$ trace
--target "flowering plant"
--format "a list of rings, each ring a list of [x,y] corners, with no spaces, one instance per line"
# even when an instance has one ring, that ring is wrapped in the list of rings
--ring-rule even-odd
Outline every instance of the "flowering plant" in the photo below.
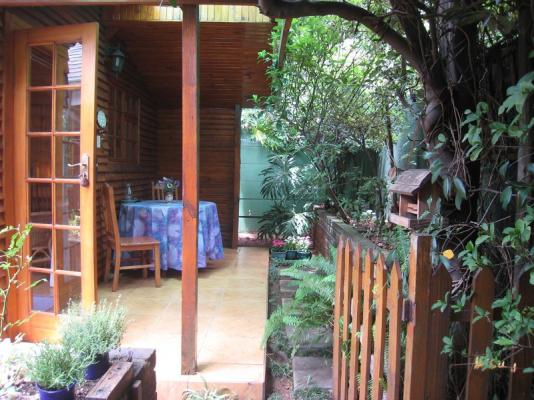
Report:
[[[285,246],[286,244],[284,240],[278,239],[274,239],[271,244],[271,246],[272,250],[277,252],[284,251]]]
[[[372,210],[367,210],[362,212],[360,219],[363,222],[373,223],[377,220],[375,212]]]
[[[309,237],[299,237],[297,240],[297,245],[296,243],[297,250],[302,251],[308,251],[311,245],[311,241]]]
[[[286,239],[285,250],[290,251],[297,250],[298,246],[298,238],[291,236]]]
[[[158,184],[162,186],[164,192],[169,193],[174,192],[179,186],[180,188],[180,181],[172,178],[163,177],[158,183]]]

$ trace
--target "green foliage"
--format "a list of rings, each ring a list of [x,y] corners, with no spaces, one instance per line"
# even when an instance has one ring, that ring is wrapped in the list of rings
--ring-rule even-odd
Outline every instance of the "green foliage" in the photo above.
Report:
[[[377,173],[377,153],[386,141],[392,141],[401,127],[391,123],[403,110],[395,91],[403,92],[406,86],[418,87],[412,69],[401,66],[400,59],[392,54],[382,43],[374,41],[370,33],[358,29],[358,24],[333,17],[311,17],[295,20],[292,25],[283,68],[277,61],[277,48],[283,24],[277,26],[273,35],[273,52],[263,51],[258,56],[269,64],[268,73],[271,80],[271,95],[265,98],[253,97],[259,108],[251,124],[254,137],[279,156],[264,173],[265,178],[262,193],[267,198],[277,199],[293,218],[310,210],[314,202],[333,204],[346,223],[368,208],[376,211],[379,218],[383,217],[386,200],[384,183],[376,178],[365,179]],[[303,201],[305,205],[299,204],[295,199]]]
[[[297,162],[292,155],[282,154],[273,156],[269,160],[270,166],[262,171],[263,181],[261,191],[262,197],[275,201],[271,209],[264,214],[260,220],[259,237],[266,238],[296,236],[306,235],[309,231],[313,216],[311,211],[313,203],[321,197],[316,189],[314,174],[308,168]]]
[[[289,268],[280,271],[280,276],[292,278],[296,289],[294,300],[278,307],[271,315],[267,322],[263,338],[264,344],[275,334],[280,334],[286,326],[294,328],[293,334],[289,339],[294,352],[298,349],[303,331],[312,328],[331,328],[333,324],[333,312],[335,281],[335,264],[322,256],[315,256],[308,260],[297,261]]]
[[[29,379],[45,389],[52,390],[58,390],[66,388],[73,384],[83,382],[86,367],[91,363],[91,359],[81,354],[74,351],[68,347],[63,345],[58,345],[45,342],[40,344],[35,354],[29,358],[27,365]]]
[[[95,362],[98,356],[102,355],[119,346],[126,328],[126,309],[117,303],[109,303],[103,299],[98,305],[94,305],[90,308],[86,310],[79,305],[71,303],[66,313],[61,315],[60,326],[59,331],[64,345],[89,358],[91,362]]]
[[[519,181],[513,168],[518,166],[518,160],[512,161],[504,149],[517,150],[526,143],[534,125],[534,118],[527,119],[527,99],[534,94],[534,72],[530,72],[520,79],[517,84],[507,89],[507,96],[501,106],[480,102],[474,111],[467,110],[463,124],[466,130],[464,138],[466,155],[472,162],[482,162],[486,186],[479,188],[471,188],[458,176],[445,178],[443,192],[454,193],[457,208],[463,207],[463,201],[479,192],[481,207],[489,205],[480,222],[473,222],[469,225],[455,225],[433,232],[436,236],[445,232],[448,239],[459,229],[466,229],[470,236],[458,253],[458,257],[465,275],[456,285],[456,293],[433,305],[443,310],[448,302],[455,313],[465,309],[471,297],[471,279],[482,268],[491,268],[496,278],[496,297],[491,310],[475,309],[474,324],[493,315],[493,344],[475,360],[475,367],[482,369],[512,368],[509,364],[510,355],[519,353],[525,350],[523,339],[534,334],[534,307],[520,307],[521,295],[515,290],[516,282],[525,274],[529,274],[530,284],[534,285],[534,247],[532,239],[532,226],[534,222],[534,208],[532,204],[534,189],[534,168],[527,168],[530,178]],[[454,351],[453,339],[445,336],[443,352],[453,355]],[[484,163],[490,159],[489,165]]]
[[[292,375],[292,370],[291,366],[289,362],[280,362],[270,357],[269,362],[269,368],[272,376],[275,377],[291,377]]]
[[[287,236],[288,232],[286,222],[290,220],[292,215],[290,210],[284,205],[281,202],[275,201],[270,210],[263,214],[259,221],[260,226],[258,230],[258,237],[261,239]]]
[[[0,269],[5,275],[5,286],[0,287],[0,339],[10,327],[21,325],[25,320],[8,322],[7,317],[8,301],[11,290],[20,288],[21,284],[19,278],[21,274],[27,266],[28,260],[24,260],[22,254],[22,250],[25,242],[31,231],[31,225],[28,225],[23,229],[11,226],[5,227],[0,230],[0,236],[11,236],[6,250],[0,250]],[[40,281],[35,281],[30,287],[37,285]]]
[[[332,397],[330,391],[325,389],[317,388],[310,388],[295,390],[293,396],[293,400],[330,400]]]
[[[271,393],[267,399],[268,400],[283,400],[282,394],[281,396],[279,393]]]

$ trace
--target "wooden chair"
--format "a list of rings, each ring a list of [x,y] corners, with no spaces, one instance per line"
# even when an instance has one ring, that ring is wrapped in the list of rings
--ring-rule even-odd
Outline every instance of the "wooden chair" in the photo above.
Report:
[[[155,200],[165,200],[165,195],[162,184],[152,182],[152,199]],[[180,193],[179,188],[175,188],[173,195],[175,200],[180,200]]]
[[[148,268],[153,266],[147,263],[147,252],[152,250],[153,254],[155,273],[155,281],[156,287],[161,287],[160,254],[160,246],[159,241],[149,237],[120,237],[117,220],[113,187],[106,183],[104,189],[104,194],[105,240],[106,251],[105,270],[105,282],[108,282],[111,264],[112,250],[114,250],[115,257],[114,274],[113,278],[112,291],[116,291],[118,288],[120,271],[124,270],[143,269],[143,278],[148,277]],[[139,251],[143,253],[141,260],[142,264],[138,265],[133,265],[121,266],[121,258],[122,252],[130,252],[133,251]]]

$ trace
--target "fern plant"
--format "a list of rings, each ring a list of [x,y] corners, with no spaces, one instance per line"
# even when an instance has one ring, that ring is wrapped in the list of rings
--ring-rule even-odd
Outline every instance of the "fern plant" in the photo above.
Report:
[[[281,276],[292,278],[296,289],[294,300],[276,308],[267,321],[263,339],[264,346],[271,336],[289,327],[294,328],[290,339],[294,353],[298,347],[304,331],[313,328],[331,328],[333,324],[333,312],[335,285],[335,264],[327,258],[320,256],[315,256],[308,260],[297,261],[289,268],[280,271]],[[335,249],[331,249],[333,260],[335,260]]]

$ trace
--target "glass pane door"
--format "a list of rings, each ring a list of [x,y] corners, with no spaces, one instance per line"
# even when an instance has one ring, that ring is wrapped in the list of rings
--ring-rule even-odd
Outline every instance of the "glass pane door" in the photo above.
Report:
[[[98,41],[98,24],[86,24],[33,29],[15,33],[14,144],[15,160],[14,171],[17,224],[31,223],[33,227],[25,252],[31,259],[24,283],[32,288],[19,297],[19,318],[23,319],[31,314],[36,313],[22,328],[29,340],[38,340],[53,335],[57,315],[72,301],[90,304],[96,300],[95,213],[95,187],[94,182],[96,73]],[[81,161],[88,175],[88,183],[80,184]]]
[[[31,310],[57,314],[67,306],[69,301],[79,301],[81,296],[81,279],[80,212],[80,186],[78,176],[80,168],[80,122],[83,43],[79,42],[42,44],[31,46],[28,53],[29,69],[27,141],[29,149],[26,181],[29,198],[28,220],[33,226],[29,244],[31,260],[30,265],[32,288],[31,293]]]

